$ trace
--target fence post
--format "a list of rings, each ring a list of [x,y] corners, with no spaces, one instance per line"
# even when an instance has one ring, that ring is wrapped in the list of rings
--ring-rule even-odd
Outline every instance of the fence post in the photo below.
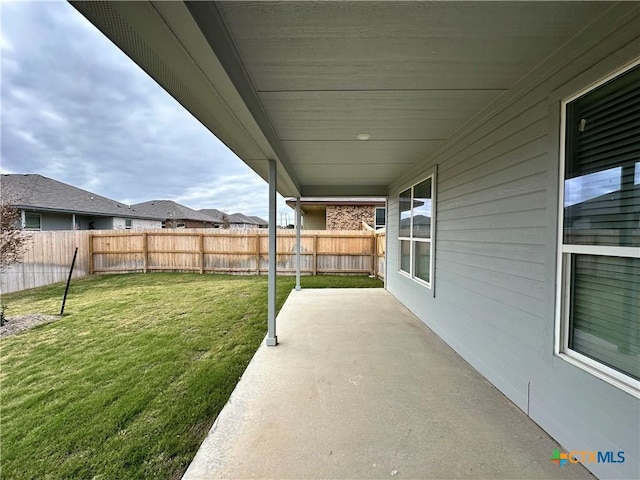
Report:
[[[143,273],[148,273],[148,233],[144,231],[143,236]]]
[[[377,265],[378,261],[377,256],[377,236],[374,231],[373,234],[373,238],[372,236],[373,241],[372,262],[372,274],[376,279],[377,275]]]
[[[204,274],[204,234],[200,233],[202,234],[199,234],[199,246],[200,270],[200,274]]]
[[[89,256],[88,260],[89,266],[88,271],[89,269],[89,275],[93,275],[94,271],[94,262],[93,243],[93,239],[94,235],[90,233],[88,237],[89,241]]]
[[[260,247],[261,239],[259,231],[256,231],[256,275],[260,275]]]
[[[313,250],[313,275],[316,276],[317,274],[317,261],[318,241],[318,234],[314,235]]]

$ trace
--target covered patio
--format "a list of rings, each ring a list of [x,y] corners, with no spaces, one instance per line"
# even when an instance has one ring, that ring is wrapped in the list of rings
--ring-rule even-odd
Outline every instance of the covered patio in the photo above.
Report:
[[[582,465],[567,464],[561,468],[550,460],[557,443],[459,356],[388,292],[382,289],[312,289],[292,292],[278,316],[279,347],[259,349],[184,476],[185,480],[217,478],[388,478],[393,475],[399,478],[593,478]]]
[[[269,276],[267,345],[280,347],[260,350],[186,477],[371,477],[375,476],[499,478],[587,475],[583,467],[556,466],[548,459],[559,444],[568,452],[589,452],[585,467],[601,478],[640,478],[640,346],[637,283],[640,267],[640,177],[638,115],[640,107],[639,2],[114,2],[72,1],[74,6],[269,184]],[[363,292],[350,298],[340,292],[294,292],[281,314],[276,332],[276,192],[288,197],[387,197],[385,292]],[[580,222],[571,222],[574,200],[585,210]],[[599,175],[609,175],[607,194],[600,190]],[[575,184],[584,195],[570,200]],[[531,418],[559,443],[554,442],[527,418]]]

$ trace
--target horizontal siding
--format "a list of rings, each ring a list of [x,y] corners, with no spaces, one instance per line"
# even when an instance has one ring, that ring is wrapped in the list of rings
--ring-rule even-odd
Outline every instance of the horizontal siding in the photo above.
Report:
[[[470,314],[477,315],[481,312],[488,312],[494,305],[477,304],[480,298],[509,307],[515,311],[510,313],[520,312],[544,318],[543,303],[540,299],[523,292],[529,282],[521,277],[511,276],[513,282],[507,286],[504,281],[504,275],[498,274],[492,274],[478,269],[462,268],[449,262],[450,270],[442,270],[438,279],[439,283],[446,282],[453,291],[464,292],[464,296],[460,294],[456,300],[456,305],[467,304],[465,308]],[[515,336],[509,339],[514,342],[521,341],[520,332],[515,331]],[[494,349],[504,348],[506,352],[510,351],[512,347],[505,345],[494,345]],[[475,294],[476,302],[468,303],[469,294]],[[506,326],[511,320],[511,316],[507,321],[500,319]],[[442,284],[438,286],[440,294],[444,288]]]
[[[485,215],[469,218],[460,218],[453,216],[444,219],[440,217],[438,219],[438,230],[443,229],[449,231],[480,230],[485,229],[505,229],[546,227],[546,221],[545,216],[546,208],[541,207],[515,212],[511,212]]]
[[[462,273],[454,273],[454,283],[457,278],[469,280],[478,285],[471,285],[469,289],[475,291],[488,289],[490,298],[503,297],[508,298],[507,303],[512,305],[516,308],[521,308],[526,305],[530,306],[523,311],[530,312],[540,309],[541,301],[545,299],[544,282],[532,279],[528,276],[524,276],[524,268],[519,276],[511,272],[500,272],[484,267],[479,267],[454,261],[449,261],[439,258],[438,268],[442,273],[442,278],[446,278],[449,272],[464,272]],[[504,290],[504,292],[494,291],[494,288]]]
[[[545,282],[545,265],[542,263],[535,263],[528,261],[520,261],[511,259],[482,256],[475,254],[468,254],[457,250],[449,251],[444,250],[439,244],[436,265],[436,269],[440,268],[440,262],[453,262],[458,263],[460,269],[464,266],[468,266],[471,268],[479,268],[487,272],[503,273],[518,276],[515,272],[526,272],[521,277],[530,281]],[[443,265],[441,270],[446,269]]]
[[[469,200],[467,204],[463,205],[458,208],[446,208],[446,203],[441,210],[439,201],[437,214],[439,219],[445,220],[449,219],[470,218],[476,218],[488,215],[494,215],[546,208],[546,190],[542,189],[535,192],[509,195],[505,194],[495,200],[483,195],[475,203]]]
[[[586,465],[597,475],[609,478],[637,478],[640,464],[640,403],[636,398],[553,356],[559,168],[559,102],[640,54],[638,5],[613,5],[605,18],[599,19],[463,128],[443,148],[393,184],[389,191],[387,269],[386,286],[392,293],[505,394],[569,450],[625,450],[628,460],[622,465]],[[423,172],[437,165],[437,183],[434,297],[426,288],[397,272],[398,193],[421,178]]]
[[[533,245],[511,244],[502,242],[496,237],[494,242],[476,242],[454,241],[450,240],[445,242],[438,241],[436,246],[437,252],[446,251],[453,253],[471,254],[491,258],[513,260],[532,263],[545,264],[545,250],[543,245]],[[436,265],[438,258],[436,255]]]

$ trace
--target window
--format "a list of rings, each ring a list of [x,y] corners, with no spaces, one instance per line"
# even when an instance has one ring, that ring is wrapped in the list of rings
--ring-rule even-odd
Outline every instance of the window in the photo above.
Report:
[[[37,213],[24,212],[24,229],[26,230],[37,231],[41,230],[41,215]]]
[[[386,224],[386,211],[385,207],[376,207],[375,210],[375,229],[377,230],[381,228],[384,228]]]
[[[564,102],[564,151],[559,260],[559,302],[556,352],[573,363],[640,397],[640,177],[640,65],[637,65]]]
[[[429,177],[407,189],[401,192],[399,196],[399,251],[400,255],[399,268],[401,272],[431,288],[433,276],[433,227],[435,222],[434,215],[434,201],[433,188],[435,173],[432,173]]]
[[[125,221],[125,229],[132,229],[132,219],[130,218],[126,218]]]

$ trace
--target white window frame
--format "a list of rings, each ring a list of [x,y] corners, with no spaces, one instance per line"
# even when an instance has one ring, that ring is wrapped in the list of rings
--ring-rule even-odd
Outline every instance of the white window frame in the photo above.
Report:
[[[605,83],[623,74],[627,71],[640,64],[640,58],[561,101],[559,182],[558,222],[557,279],[554,354],[571,364],[627,392],[640,399],[640,381],[606,365],[569,348],[570,328],[569,324],[571,280],[571,259],[573,254],[580,254],[602,256],[613,256],[633,258],[640,258],[640,248],[636,247],[585,245],[564,245],[564,218],[566,131],[567,104],[589,93]]]
[[[124,221],[124,228],[127,229],[132,229],[133,227],[133,219],[131,218],[125,218]],[[128,222],[128,226],[127,224]]]
[[[411,189],[410,232],[409,238],[398,235],[398,260],[397,269],[400,274],[408,278],[433,291],[435,268],[435,235],[436,213],[436,171],[435,168],[425,175],[419,180],[399,189],[398,198],[398,210],[400,207],[400,194]],[[430,238],[413,238],[413,209],[414,187],[431,178],[431,213]],[[428,282],[416,276],[414,270],[415,266],[414,261],[415,242],[425,243],[429,243],[430,260],[429,271],[429,280]],[[402,255],[402,241],[409,241],[410,247],[410,273],[401,269]],[[399,211],[398,224],[398,234],[400,229],[401,214]]]

